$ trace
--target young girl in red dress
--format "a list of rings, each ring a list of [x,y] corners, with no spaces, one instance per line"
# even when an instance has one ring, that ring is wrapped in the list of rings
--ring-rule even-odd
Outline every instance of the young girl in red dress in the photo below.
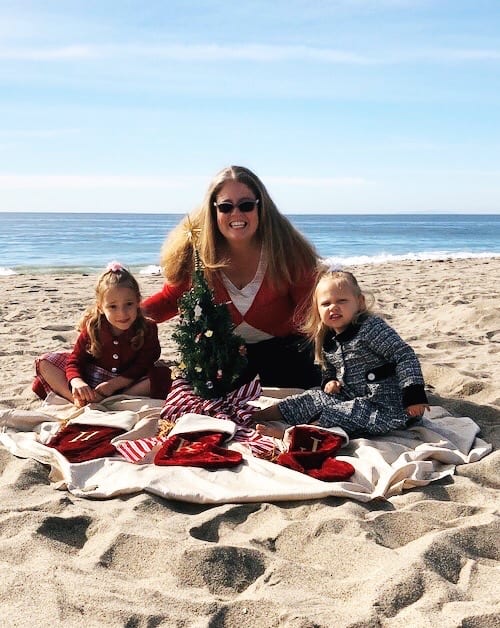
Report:
[[[161,353],[156,323],[144,317],[140,307],[141,296],[138,283],[131,273],[118,262],[111,262],[99,278],[95,290],[96,301],[84,314],[79,325],[79,335],[71,353],[64,352],[46,353],[36,360],[36,375],[33,385],[34,392],[43,399],[51,390],[80,407],[118,393],[165,398],[170,386],[170,372],[167,366],[153,368]]]

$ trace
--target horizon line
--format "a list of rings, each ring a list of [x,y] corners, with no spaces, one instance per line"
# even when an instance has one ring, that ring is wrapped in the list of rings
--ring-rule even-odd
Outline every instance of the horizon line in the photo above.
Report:
[[[319,211],[315,212],[285,211],[280,211],[280,213],[286,216],[290,215],[311,216],[326,215],[339,215],[343,216],[356,215],[448,215],[500,215],[500,210],[493,210],[489,211],[485,210],[476,211],[466,210],[382,210],[340,211]],[[192,212],[174,211],[167,210],[163,211],[150,211],[112,210],[104,211],[96,209],[94,210],[70,210],[66,211],[54,210],[6,210],[0,209],[0,215],[6,214],[10,215],[15,214],[78,214],[85,215],[89,214],[104,215],[175,215],[182,216],[187,215]]]

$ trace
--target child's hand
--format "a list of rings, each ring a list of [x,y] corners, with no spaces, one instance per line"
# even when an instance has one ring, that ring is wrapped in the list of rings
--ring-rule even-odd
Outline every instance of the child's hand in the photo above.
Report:
[[[111,382],[112,382],[112,380],[108,380],[110,381],[103,382],[97,385],[95,389],[96,392],[103,398],[108,397],[114,394],[115,393],[115,389]]]
[[[413,404],[415,405],[411,405],[406,408],[406,413],[411,417],[421,417],[424,413],[426,410],[430,410],[430,406],[426,404]]]
[[[82,379],[78,378],[73,378],[70,383],[72,391],[75,406],[81,407],[89,403],[93,402],[98,401],[98,396],[94,390]]]
[[[324,387],[324,391],[329,394],[336,394],[340,392],[341,386],[340,382],[336,380],[331,380],[326,383]]]

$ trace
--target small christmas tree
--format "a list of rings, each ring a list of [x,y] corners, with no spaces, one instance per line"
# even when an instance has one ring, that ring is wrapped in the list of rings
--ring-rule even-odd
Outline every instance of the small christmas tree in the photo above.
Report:
[[[188,235],[193,243],[194,269],[191,289],[182,296],[179,301],[180,320],[172,336],[178,344],[181,360],[178,366],[182,376],[188,380],[196,394],[206,399],[221,397],[234,389],[236,381],[246,365],[246,350],[243,339],[235,334],[229,311],[226,304],[215,304],[213,293],[206,280],[202,263],[196,245],[193,228],[189,225]]]

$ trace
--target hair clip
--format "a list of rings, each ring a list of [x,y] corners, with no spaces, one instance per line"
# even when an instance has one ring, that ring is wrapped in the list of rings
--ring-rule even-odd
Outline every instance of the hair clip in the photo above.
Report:
[[[107,272],[120,272],[126,270],[127,270],[121,263],[115,260],[113,260],[107,264],[106,269]]]

